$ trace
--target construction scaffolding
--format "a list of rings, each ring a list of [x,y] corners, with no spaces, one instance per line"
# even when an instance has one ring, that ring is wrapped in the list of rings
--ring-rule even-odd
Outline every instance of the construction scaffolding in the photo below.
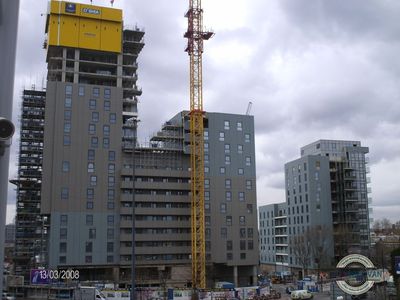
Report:
[[[21,124],[18,169],[18,177],[10,182],[16,185],[17,196],[16,219],[16,229],[14,263],[14,269],[15,275],[25,276],[25,283],[29,281],[30,269],[43,265],[46,263],[48,222],[47,217],[40,216],[41,198],[42,168],[43,150],[43,140],[45,109],[45,103],[46,91],[24,90],[22,98],[23,98],[20,123]]]

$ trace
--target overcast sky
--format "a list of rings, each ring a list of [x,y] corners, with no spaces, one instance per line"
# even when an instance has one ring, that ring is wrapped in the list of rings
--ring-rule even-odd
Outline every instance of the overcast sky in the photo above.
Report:
[[[216,34],[205,46],[203,69],[205,110],[209,111],[245,114],[249,100],[254,103],[251,113],[255,116],[258,205],[285,201],[283,164],[299,157],[300,147],[319,139],[336,139],[359,140],[370,149],[370,159],[374,218],[389,217],[392,221],[400,220],[400,60],[398,56],[400,52],[400,0],[360,0],[338,1],[312,0],[203,0],[205,26],[214,30]],[[145,46],[139,58],[138,82],[144,91],[140,101],[140,138],[147,139],[165,121],[179,111],[189,107],[188,57],[184,50],[186,42],[183,37],[187,24],[184,14],[188,5],[188,0],[115,0],[114,7],[124,8],[125,25],[137,25],[145,29]],[[21,90],[35,84],[38,89],[42,87],[46,73],[45,54],[43,49],[45,16],[47,0],[21,0],[14,100],[14,122],[18,119]],[[8,221],[12,220],[15,204],[15,192],[9,187]],[[10,177],[16,177],[16,157],[18,140],[14,139]],[[94,4],[110,6],[109,1],[93,0]]]

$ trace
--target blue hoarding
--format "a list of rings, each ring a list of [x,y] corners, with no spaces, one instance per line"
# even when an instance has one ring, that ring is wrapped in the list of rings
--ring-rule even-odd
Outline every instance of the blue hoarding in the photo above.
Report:
[[[397,275],[400,275],[400,256],[395,256],[395,271]]]

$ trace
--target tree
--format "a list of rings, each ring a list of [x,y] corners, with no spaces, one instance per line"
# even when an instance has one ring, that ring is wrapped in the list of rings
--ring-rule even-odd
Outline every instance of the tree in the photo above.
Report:
[[[312,253],[311,249],[310,244],[305,235],[306,234],[301,235],[292,236],[289,242],[291,250],[294,256],[297,265],[298,263],[302,268],[302,275],[304,276],[307,269],[311,261],[311,257]]]
[[[309,228],[302,234],[291,237],[289,241],[290,247],[298,265],[302,267],[303,276],[308,268],[315,266],[318,270],[318,276],[322,268],[330,268],[332,261],[332,245],[328,237],[332,237],[332,229],[326,226],[314,226]]]

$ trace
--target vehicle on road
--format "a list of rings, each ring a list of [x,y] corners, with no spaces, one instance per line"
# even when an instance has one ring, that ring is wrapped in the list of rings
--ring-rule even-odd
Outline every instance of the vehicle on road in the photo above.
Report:
[[[290,295],[291,295],[291,299],[312,299],[314,295],[307,290],[294,290],[296,291],[292,291]]]

